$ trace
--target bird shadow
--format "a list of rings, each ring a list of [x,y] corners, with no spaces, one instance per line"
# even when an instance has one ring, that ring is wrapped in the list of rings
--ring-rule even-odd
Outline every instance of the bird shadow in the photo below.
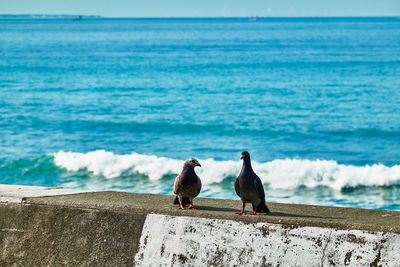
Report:
[[[229,208],[217,207],[201,206],[196,206],[196,209],[201,210],[210,211],[214,211],[231,212],[237,212],[241,210]]]
[[[317,219],[343,219],[339,217],[322,216],[306,215],[298,214],[294,214],[279,212],[272,212],[274,211],[267,213],[260,213],[258,214],[263,216],[284,217],[302,218]],[[240,209],[225,208],[221,207],[200,206],[196,206],[196,209],[199,210],[209,211],[230,212],[235,213],[240,211]]]

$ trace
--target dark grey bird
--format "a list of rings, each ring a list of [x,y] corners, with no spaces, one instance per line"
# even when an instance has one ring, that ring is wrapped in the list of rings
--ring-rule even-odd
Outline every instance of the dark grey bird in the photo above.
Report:
[[[265,196],[264,189],[262,183],[260,179],[253,170],[251,165],[250,156],[249,152],[243,151],[241,154],[241,158],[243,161],[242,169],[239,175],[236,179],[234,184],[235,190],[237,194],[241,199],[243,204],[241,212],[236,213],[240,215],[245,214],[245,203],[251,203],[253,208],[253,213],[250,215],[257,215],[257,212],[270,212],[265,202]]]
[[[174,201],[174,204],[179,204],[179,209],[183,209],[188,204],[190,204],[189,208],[194,210],[193,200],[200,192],[202,184],[200,179],[195,172],[195,167],[197,166],[202,167],[196,158],[191,158],[186,160],[183,166],[183,170],[176,178],[174,184],[173,192],[177,195]]]

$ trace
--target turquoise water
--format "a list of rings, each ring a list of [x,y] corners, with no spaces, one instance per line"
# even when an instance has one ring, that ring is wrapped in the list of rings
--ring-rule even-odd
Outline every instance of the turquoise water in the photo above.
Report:
[[[231,19],[85,19],[78,21],[63,19],[0,19],[0,183],[51,186],[88,189],[171,194],[173,180],[186,158],[197,157],[204,168],[198,170],[203,182],[202,196],[238,199],[233,189],[233,181],[240,169],[240,152],[245,149],[250,152],[257,172],[264,184],[268,201],[396,210],[400,209],[400,18],[272,18],[253,21],[243,18]]]

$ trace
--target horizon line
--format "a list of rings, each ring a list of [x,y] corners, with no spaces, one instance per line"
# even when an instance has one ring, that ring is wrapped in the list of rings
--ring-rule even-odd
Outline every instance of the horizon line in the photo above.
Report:
[[[138,16],[134,17],[124,16],[110,16],[94,15],[72,14],[51,14],[27,13],[17,14],[3,13],[5,14],[0,13],[0,16],[72,16],[70,17],[76,16],[100,18],[111,19],[168,19],[195,18],[193,19],[200,18],[198,19],[205,18],[400,18],[400,16],[390,15],[358,15],[346,16],[342,15],[322,16],[260,16],[256,15],[242,16],[172,16],[168,17],[168,16],[163,17],[149,16]]]

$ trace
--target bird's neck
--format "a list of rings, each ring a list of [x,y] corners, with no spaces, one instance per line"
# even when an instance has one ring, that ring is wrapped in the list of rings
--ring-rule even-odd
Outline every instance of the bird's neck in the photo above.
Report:
[[[189,179],[196,176],[196,174],[194,170],[194,167],[190,166],[184,166],[182,172],[181,179],[186,179],[190,178]]]
[[[250,159],[243,159],[243,163],[241,171],[241,175],[242,173],[243,177],[245,177],[247,176],[243,174],[249,174],[254,173],[253,169],[252,168]]]

